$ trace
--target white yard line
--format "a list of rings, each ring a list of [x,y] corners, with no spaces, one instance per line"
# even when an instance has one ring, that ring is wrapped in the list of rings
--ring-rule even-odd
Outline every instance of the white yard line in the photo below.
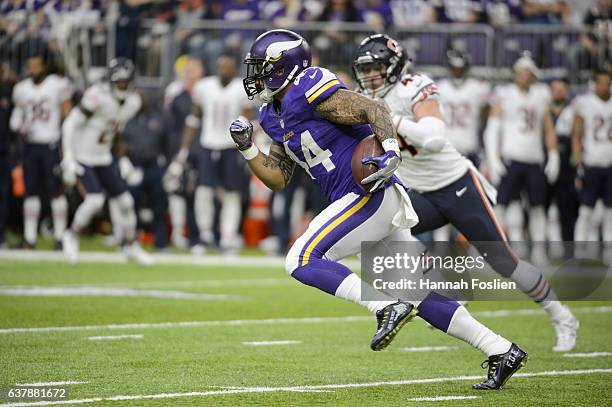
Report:
[[[423,347],[406,347],[399,349],[406,352],[419,352],[440,351],[455,350],[459,348],[456,346],[425,346]]]
[[[307,324],[330,323],[365,321],[371,321],[373,317],[365,316],[349,316],[345,317],[316,317],[294,318],[282,318],[239,320],[211,321],[196,321],[153,323],[115,324],[105,325],[73,326],[51,327],[27,328],[16,328],[0,329],[0,334],[31,332],[51,332],[74,331],[105,330],[140,329],[179,328],[202,327],[235,326],[263,325],[280,324]]]
[[[110,341],[114,340],[131,339],[141,339],[145,338],[143,334],[125,334],[127,335],[105,336],[93,336],[87,337],[88,340],[93,341]]]
[[[245,341],[241,343],[245,345],[256,346],[263,346],[284,345],[301,344],[302,342],[303,341],[293,340],[278,340],[274,341]]]
[[[33,327],[0,329],[0,334],[21,333],[77,331],[134,329],[157,329],[203,327],[234,326],[285,324],[351,323],[356,322],[372,321],[372,316],[346,316],[342,317],[320,317],[286,318],[253,319],[247,320],[201,321],[170,322],[154,323],[141,323],[71,326]],[[520,315],[527,316],[544,315],[544,311],[537,309],[517,309],[515,310],[483,311],[472,312],[472,315],[479,317],[506,317]],[[608,313],[612,312],[612,306],[600,306],[598,307],[576,307],[571,310],[579,314]]]
[[[135,289],[136,288],[202,288],[233,287],[248,287],[292,285],[301,285],[297,281],[287,276],[283,278],[254,278],[232,279],[215,279],[164,281],[148,281],[144,282],[134,281],[114,282],[92,283],[71,283],[65,284],[57,283],[45,285],[0,285],[0,289],[24,289],[36,287],[52,288],[63,287],[77,288],[90,287],[110,287]]]
[[[589,358],[607,356],[611,356],[612,354],[611,352],[592,352],[588,353],[566,353],[563,355],[564,357],[577,358]]]
[[[56,382],[47,382],[25,383],[17,383],[16,386],[31,387],[37,387],[58,386],[68,385],[81,384],[85,384],[89,382],[85,381],[58,381]]]
[[[339,389],[354,388],[362,388],[399,385],[405,385],[462,381],[482,380],[483,376],[461,376],[418,379],[374,382],[319,385],[312,385],[288,387],[262,387],[226,388],[222,390],[214,390],[202,392],[170,393],[164,393],[144,395],[121,395],[109,397],[102,397],[56,401],[47,401],[1,404],[0,407],[43,406],[49,405],[72,404],[82,404],[103,401],[118,401],[133,400],[156,399],[166,399],[186,397],[201,397],[215,395],[223,395],[245,393],[258,393],[287,391],[292,392],[304,392]],[[549,371],[526,373],[516,373],[513,378],[527,377],[552,376],[586,375],[589,374],[612,373],[612,368],[606,369],[571,370],[559,371]]]
[[[439,396],[437,397],[429,397],[409,398],[406,400],[411,401],[445,401],[458,400],[475,399],[479,399],[483,397],[479,396]]]
[[[29,296],[44,297],[48,296],[73,297],[89,296],[120,297],[143,297],[163,299],[195,300],[214,301],[244,300],[245,297],[237,295],[197,293],[177,291],[153,290],[143,290],[131,288],[119,287],[113,288],[107,287],[85,286],[27,286],[12,288],[0,287],[0,296]]]
[[[278,256],[225,256],[215,255],[197,256],[190,254],[176,254],[154,253],[152,255],[157,264],[164,265],[193,265],[216,266],[227,266],[256,268],[267,267],[279,267],[284,268],[285,262],[284,257]],[[29,262],[67,262],[62,252],[56,251],[32,250],[27,251],[10,249],[11,250],[0,250],[0,259]],[[79,261],[83,263],[117,263],[126,264],[125,257],[120,252],[104,252],[84,251],[79,253]],[[341,261],[351,268],[360,268],[360,261],[355,259]]]

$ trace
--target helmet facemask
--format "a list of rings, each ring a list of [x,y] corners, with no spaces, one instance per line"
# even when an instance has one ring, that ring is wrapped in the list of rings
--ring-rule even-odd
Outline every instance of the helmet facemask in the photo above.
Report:
[[[394,74],[398,67],[398,61],[392,61],[389,66],[380,61],[377,61],[370,56],[365,55],[358,58],[354,63],[353,68],[356,79],[363,93],[372,97],[384,97],[403,74],[405,74],[408,68],[408,64],[401,68],[400,74]]]
[[[243,81],[243,85],[248,96],[251,100],[254,96],[258,95],[264,103],[269,103],[273,101],[274,96],[282,90],[294,79],[299,67],[295,65],[290,73],[281,85],[277,88],[267,87],[266,82],[273,82],[274,76],[282,76],[285,72],[285,67],[282,66],[274,70],[274,66],[267,59],[255,58],[251,58],[249,53],[244,62],[247,66],[247,76]]]
[[[247,67],[247,74],[243,82],[244,89],[248,96],[251,99],[265,90],[265,84],[264,86],[265,79],[272,74],[272,65],[262,58],[252,58],[250,52],[244,61]]]

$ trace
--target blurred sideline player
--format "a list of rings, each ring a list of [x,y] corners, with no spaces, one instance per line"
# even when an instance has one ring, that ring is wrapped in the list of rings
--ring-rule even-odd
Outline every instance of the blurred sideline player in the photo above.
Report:
[[[294,243],[286,258],[286,272],[299,281],[330,294],[356,303],[376,314],[378,329],[371,341],[371,348],[377,351],[386,347],[401,327],[415,316],[418,306],[418,315],[439,329],[474,346],[488,356],[489,375],[485,381],[473,386],[477,389],[499,389],[508,378],[522,366],[527,356],[519,347],[491,331],[473,318],[463,306],[432,291],[423,300],[399,301],[389,296],[383,301],[370,301],[372,288],[338,260],[359,253],[365,236],[374,242],[387,239],[404,240],[410,238],[409,228],[419,222],[405,189],[393,174],[401,162],[399,147],[390,115],[382,105],[346,88],[332,72],[320,67],[311,67],[310,47],[302,37],[288,30],[271,30],[258,37],[246,57],[247,71],[244,86],[249,97],[258,96],[264,103],[260,110],[259,120],[263,129],[273,141],[268,154],[262,154],[252,140],[252,124],[241,117],[230,126],[231,135],[252,171],[272,190],[281,190],[290,182],[296,162],[309,174],[327,196],[331,204],[312,220],[308,228]],[[363,161],[378,166],[378,171],[363,180],[362,184],[373,183],[365,193],[353,180],[351,168],[352,155],[359,142],[373,133],[382,144],[383,154]]]
[[[558,149],[560,157],[560,167],[559,176],[552,189],[551,197],[551,203],[548,210],[548,236],[550,242],[561,241],[571,243],[574,239],[574,229],[578,211],[578,197],[575,185],[576,173],[572,160],[571,141],[571,135],[574,116],[574,109],[570,102],[568,89],[566,81],[562,79],[556,79],[551,82],[550,86],[552,99],[551,112],[558,141]],[[569,257],[570,253],[566,251],[565,256]]]
[[[217,61],[217,74],[203,78],[195,84],[192,94],[193,107],[192,112],[186,119],[186,126],[180,150],[167,171],[166,182],[178,178],[182,175],[189,148],[197,131],[201,126],[200,141],[203,150],[198,160],[198,186],[195,193],[195,213],[201,240],[206,246],[214,245],[213,227],[215,190],[220,187],[223,191],[220,218],[220,247],[222,251],[231,252],[239,248],[242,244],[239,232],[241,216],[241,197],[239,189],[245,175],[243,170],[240,166],[239,157],[232,140],[227,133],[227,129],[234,118],[240,115],[250,116],[251,103],[244,98],[241,80],[236,77],[237,69],[234,57],[222,54]]]
[[[525,54],[514,63],[514,83],[498,86],[495,91],[494,102],[490,112],[484,137],[487,159],[492,181],[499,184],[499,205],[497,209],[501,219],[508,227],[510,241],[522,241],[522,225],[513,221],[520,219],[519,215],[505,211],[511,201],[519,199],[522,191],[526,192],[529,203],[529,233],[532,244],[531,261],[546,264],[546,216],[544,206],[546,201],[547,181],[551,184],[555,182],[559,174],[560,162],[555,131],[550,111],[551,97],[548,86],[538,82],[539,70],[529,54]],[[544,143],[547,151],[542,148]]]
[[[23,205],[24,227],[24,246],[31,248],[35,246],[38,233],[38,222],[41,209],[40,196],[44,188],[51,199],[51,209],[53,221],[55,248],[60,249],[62,236],[66,228],[68,207],[67,201],[64,195],[59,173],[60,153],[59,149],[61,122],[69,113],[72,106],[73,87],[68,80],[54,74],[48,74],[48,64],[46,51],[29,56],[26,62],[29,77],[18,83],[13,90],[13,101],[15,106],[11,118],[11,128],[25,138],[23,169],[26,194]]]
[[[180,56],[175,63],[176,80],[167,86],[164,99],[166,113],[170,130],[167,157],[172,158],[180,151],[182,136],[185,130],[185,119],[191,112],[193,103],[191,95],[196,82],[202,78],[204,71],[202,64],[197,58],[186,56]],[[188,248],[188,242],[183,233],[187,222],[188,201],[185,189],[185,177],[173,178],[164,177],[164,188],[168,194],[168,208],[172,227],[171,242],[174,246],[181,248]],[[190,151],[188,162],[195,161],[194,153]]]
[[[133,63],[127,58],[116,58],[110,62],[108,70],[109,81],[93,85],[85,91],[79,106],[73,108],[63,125],[63,159],[61,163],[63,179],[67,185],[75,185],[77,178],[85,193],[84,199],[77,209],[71,227],[64,233],[63,242],[64,253],[70,262],[78,262],[79,234],[90,222],[94,215],[104,207],[105,191],[109,198],[109,207],[114,228],[120,228],[119,236],[123,236],[122,249],[127,258],[142,264],[150,264],[154,261],[140,246],[136,239],[136,217],[133,198],[127,189],[124,178],[130,183],[130,178],[139,174],[126,156],[122,156],[118,162],[113,160],[112,150],[115,137],[132,117],[140,110],[142,103],[140,95],[131,89],[131,83],[134,73]]]
[[[589,240],[589,227],[596,202],[601,198],[604,204],[603,231],[603,240],[606,246],[604,261],[610,265],[612,260],[612,103],[610,90],[611,82],[610,73],[604,70],[596,72],[594,79],[594,90],[579,96],[574,102],[575,114],[572,135],[572,152],[578,169],[580,188],[580,205],[578,218],[575,229],[575,240],[579,243]]]
[[[455,149],[473,162],[477,168],[480,164],[480,155],[481,149],[479,137],[479,131],[486,116],[486,111],[489,103],[491,88],[488,83],[468,76],[470,65],[470,55],[464,51],[451,49],[446,54],[451,77],[442,79],[438,82],[439,100],[442,108],[447,130],[447,137]]]
[[[368,96],[381,98],[390,109],[396,130],[404,147],[402,153],[403,161],[397,172],[405,185],[411,188],[409,195],[419,218],[419,223],[412,228],[412,233],[418,234],[432,230],[449,223],[455,227],[479,250],[489,252],[488,261],[497,273],[516,282],[523,292],[535,301],[548,313],[556,333],[555,351],[569,351],[575,346],[578,322],[567,308],[561,305],[542,273],[530,264],[517,258],[510,247],[492,209],[491,202],[495,202],[495,191],[470,161],[457,152],[446,137],[447,130],[440,111],[438,88],[434,82],[425,75],[410,72],[412,64],[396,41],[385,35],[377,34],[364,39],[357,50],[353,64],[355,75],[362,90]],[[491,246],[478,243],[496,241],[500,243],[495,253],[491,254]]]
[[[481,145],[479,135],[489,102],[491,88],[488,83],[468,76],[470,65],[470,55],[464,51],[452,49],[446,53],[447,62],[451,77],[439,80],[438,85],[441,108],[445,121],[447,130],[446,134],[453,147],[473,162],[477,169],[480,164]],[[441,241],[449,241],[450,225],[434,230],[434,240]]]

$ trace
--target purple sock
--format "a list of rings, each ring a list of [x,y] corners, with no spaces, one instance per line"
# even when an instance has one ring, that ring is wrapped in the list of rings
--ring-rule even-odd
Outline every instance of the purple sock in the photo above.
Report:
[[[291,275],[294,278],[304,284],[315,287],[332,295],[334,295],[338,287],[346,277],[352,273],[350,269],[339,263],[321,259],[311,259],[306,265],[298,267]]]
[[[427,296],[418,306],[418,316],[420,317],[436,328],[446,333],[455,312],[460,305],[458,302],[450,299],[434,292],[430,292]]]

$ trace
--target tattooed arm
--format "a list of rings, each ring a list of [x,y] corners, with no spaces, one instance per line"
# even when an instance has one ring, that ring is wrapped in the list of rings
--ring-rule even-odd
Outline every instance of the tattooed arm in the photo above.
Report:
[[[384,186],[386,182],[390,178],[401,163],[401,157],[398,142],[395,136],[396,132],[390,113],[383,104],[352,91],[340,89],[318,105],[316,110],[321,117],[335,123],[347,125],[369,124],[385,151],[382,155],[363,159],[362,164],[374,164],[379,170],[361,181],[362,186],[374,182],[368,192],[372,192]]]
[[[292,176],[295,164],[291,158],[285,152],[282,144],[273,141],[268,156],[261,152],[254,158],[247,161],[248,165],[255,174],[266,186],[275,191],[283,189],[288,183]]]
[[[388,110],[380,103],[356,92],[344,89],[340,89],[328,98],[317,106],[316,110],[322,118],[326,119],[334,123],[348,125],[369,124],[372,128],[373,132],[381,143],[388,139],[395,139],[396,133],[391,116]]]

